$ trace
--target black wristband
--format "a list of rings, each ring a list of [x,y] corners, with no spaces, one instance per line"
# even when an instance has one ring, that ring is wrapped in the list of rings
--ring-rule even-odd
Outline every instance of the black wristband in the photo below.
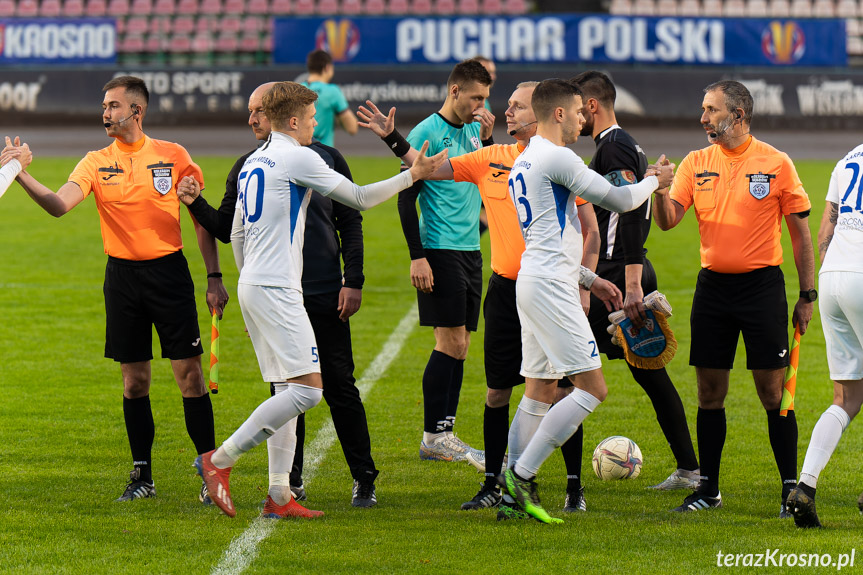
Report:
[[[207,278],[209,279],[214,278],[221,278],[223,277],[221,272],[212,272],[207,274]]]
[[[382,139],[391,150],[395,156],[400,158],[407,154],[410,151],[411,147],[410,143],[395,129],[390,134],[382,138]]]
[[[485,147],[493,145],[494,145],[494,141],[493,136],[491,136],[486,140],[482,140],[481,142],[484,148]]]

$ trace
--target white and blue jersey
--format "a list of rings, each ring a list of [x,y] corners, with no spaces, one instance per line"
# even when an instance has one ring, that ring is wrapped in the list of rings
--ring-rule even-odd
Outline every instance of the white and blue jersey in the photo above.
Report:
[[[326,196],[346,179],[330,169],[317,153],[300,145],[293,137],[274,131],[269,142],[248,157],[238,177],[237,213],[232,238],[238,233],[237,222],[241,222],[243,239],[242,262],[239,283],[254,285],[291,288],[301,291],[303,241],[307,209],[313,189]]]
[[[583,236],[574,197],[590,186],[596,178],[603,179],[588,169],[580,157],[571,150],[557,145],[540,136],[533,136],[528,146],[516,160],[509,177],[509,190],[517,210],[525,242],[525,250],[522,256],[519,276],[524,275],[563,281],[577,287],[583,250]]]
[[[830,180],[826,201],[838,204],[838,216],[833,237],[827,250],[820,272],[839,271],[863,272],[863,218],[863,144],[850,151],[835,167]]]

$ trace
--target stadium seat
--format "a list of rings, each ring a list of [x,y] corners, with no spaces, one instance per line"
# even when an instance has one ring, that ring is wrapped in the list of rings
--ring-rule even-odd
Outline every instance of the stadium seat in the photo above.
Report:
[[[386,12],[386,2],[383,0],[365,0],[363,6],[363,12],[368,15],[380,15]]]
[[[435,14],[444,15],[450,15],[456,13],[456,0],[435,0],[434,2],[433,11]]]
[[[110,0],[107,9],[107,15],[111,17],[123,17],[129,15],[130,11],[130,5],[129,0]]]
[[[724,5],[724,11],[723,16],[732,18],[737,17],[741,18],[746,16],[746,5],[744,0],[727,0]]]
[[[191,52],[199,54],[212,52],[214,45],[213,35],[208,32],[199,32],[192,37],[191,48]]]
[[[81,17],[84,13],[84,5],[83,0],[67,0],[63,2],[62,11],[62,15],[66,17],[75,17],[73,18]]]
[[[747,0],[746,9],[746,16],[754,18],[761,18],[768,17],[769,11],[767,0]]]
[[[702,9],[702,16],[707,17],[721,17],[723,14],[723,4],[721,0],[703,0]]]
[[[834,0],[815,0],[812,10],[814,18],[831,18],[835,17],[835,5]]]
[[[106,0],[87,0],[86,2],[85,13],[89,16],[96,17],[100,17],[105,15],[107,11],[107,5]]]
[[[656,10],[655,14],[661,16],[677,16],[679,8],[677,0],[657,0],[656,5]]]
[[[387,9],[388,13],[397,15],[406,14],[409,9],[408,0],[389,0],[387,5]]]
[[[151,14],[153,10],[152,0],[133,0],[131,3],[130,12],[136,16],[147,16]]]
[[[656,11],[656,4],[654,0],[633,0],[632,13],[634,15],[654,15]]]
[[[513,15],[520,14],[524,14],[528,12],[528,6],[526,0],[504,0],[503,13]]]
[[[261,41],[262,50],[265,52],[271,53],[273,49],[273,41],[271,33],[266,33],[263,37]]]
[[[255,33],[245,33],[240,37],[239,44],[239,50],[245,52],[258,52],[261,48],[261,39],[259,34]]]
[[[457,0],[455,8],[458,13],[463,14],[478,14],[480,10],[479,0]],[[436,9],[436,3],[435,5],[435,11]]]
[[[847,54],[854,56],[858,56],[863,55],[863,38],[857,36],[847,37]]]
[[[39,16],[46,18],[55,18],[60,16],[62,8],[59,0],[42,0],[39,10]]]
[[[347,15],[354,15],[359,14],[363,12],[363,7],[362,0],[343,0],[341,5],[340,12]]]
[[[175,0],[155,0],[153,8],[153,13],[156,15],[168,16],[173,15],[176,11],[176,4]]]
[[[843,18],[855,18],[859,15],[858,6],[856,0],[839,0],[836,6],[836,16]]]
[[[846,36],[850,37],[855,36],[860,36],[863,30],[861,30],[860,21],[855,18],[847,18],[846,21]]]
[[[631,0],[612,0],[609,9],[609,13],[613,15],[632,15],[632,5]]]
[[[318,0],[317,5],[315,11],[320,14],[326,15],[330,15],[339,12],[339,7],[338,0]]]
[[[201,15],[195,21],[194,34],[206,33],[215,33],[218,28],[216,19],[211,16]]]
[[[16,16],[21,17],[34,17],[38,16],[39,8],[36,0],[21,0],[18,4],[16,12]]]
[[[177,14],[194,15],[198,13],[198,0],[178,0],[177,9]]]
[[[190,35],[195,29],[195,22],[192,16],[186,15],[176,16],[173,22],[173,31],[175,35]]]
[[[303,15],[307,15],[315,13],[317,7],[315,0],[294,0],[292,8],[293,12],[297,14]]]
[[[240,28],[242,32],[258,34],[264,31],[265,27],[263,17],[255,15],[250,15],[242,18]]]
[[[246,5],[245,0],[226,0],[224,7],[224,14],[228,14],[237,15],[242,14],[246,12]]]
[[[410,3],[409,12],[413,15],[427,15],[431,13],[433,8],[431,0],[411,0]]]
[[[15,15],[16,7],[14,0],[0,0],[0,17],[11,17]]]
[[[775,17],[784,18],[790,16],[790,5],[789,0],[771,0],[769,7],[769,17]]]
[[[131,35],[143,35],[148,32],[150,27],[149,20],[143,16],[133,16],[126,19],[125,33]]]
[[[270,13],[270,6],[268,0],[249,0],[247,7],[247,12],[250,14],[266,14]]]
[[[678,12],[680,16],[700,16],[702,12],[701,11],[701,7],[698,0],[681,0]]]
[[[150,19],[149,34],[167,36],[173,31],[173,20],[168,17],[159,17],[157,16]]]
[[[792,17],[799,18],[808,18],[812,17],[812,6],[810,0],[792,0],[790,11]]]
[[[118,44],[118,51],[122,53],[138,53],[144,51],[144,39],[142,35],[135,35],[125,34]]]
[[[217,52],[221,52],[223,53],[230,52],[232,53],[237,51],[239,47],[239,43],[237,34],[231,33],[221,33],[217,38],[214,43],[213,49]]]
[[[237,34],[241,31],[244,21],[234,15],[228,15],[230,16],[225,16],[217,20],[216,25],[216,29],[221,33],[228,33]]]
[[[503,0],[482,0],[480,10],[482,14],[492,15],[499,13],[503,11]]]
[[[199,7],[199,13],[213,16],[217,15],[221,15],[223,12],[223,5],[221,0],[201,0]]]

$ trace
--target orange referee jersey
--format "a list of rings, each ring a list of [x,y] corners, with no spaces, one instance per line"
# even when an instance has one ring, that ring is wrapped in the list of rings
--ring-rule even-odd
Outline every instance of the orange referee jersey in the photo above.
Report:
[[[669,197],[687,209],[694,205],[701,239],[700,250],[702,267],[721,273],[742,273],[782,263],[781,222],[783,216],[810,210],[811,204],[790,158],[784,153],[751,136],[745,143],[730,152],[717,144],[688,154],[683,160],[674,177]]]
[[[191,159],[187,151],[178,144],[145,137],[131,145],[116,141],[102,150],[89,152],[79,163],[68,179],[79,186],[85,197],[93,192],[99,213],[105,254],[115,257],[130,260],[150,260],[176,252],[183,248],[179,220],[180,202],[175,192],[178,182],[186,175],[192,176],[203,186],[202,171]]]
[[[525,249],[519,218],[513,201],[509,194],[508,179],[513,163],[525,148],[517,144],[503,145],[499,144],[481,148],[473,152],[449,159],[455,176],[453,181],[474,183],[478,188],[481,195],[488,219],[491,249],[491,268],[497,274],[512,280],[517,279],[522,254]],[[588,202],[576,196],[576,204],[581,205]]]

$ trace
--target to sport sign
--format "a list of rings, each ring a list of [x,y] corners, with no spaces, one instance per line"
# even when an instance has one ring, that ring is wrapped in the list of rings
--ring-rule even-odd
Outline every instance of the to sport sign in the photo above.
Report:
[[[556,14],[536,16],[361,18],[276,18],[274,30],[274,61],[278,63],[303,63],[308,52],[314,49],[328,49],[336,61],[360,64],[449,64],[481,54],[501,63],[591,63],[783,66],[844,66],[847,62],[844,21],[839,19],[819,20],[663,17],[630,17],[584,14]]]
[[[67,63],[112,63],[116,61],[116,25],[114,19],[40,20],[0,20],[0,63],[38,63],[42,64]]]

